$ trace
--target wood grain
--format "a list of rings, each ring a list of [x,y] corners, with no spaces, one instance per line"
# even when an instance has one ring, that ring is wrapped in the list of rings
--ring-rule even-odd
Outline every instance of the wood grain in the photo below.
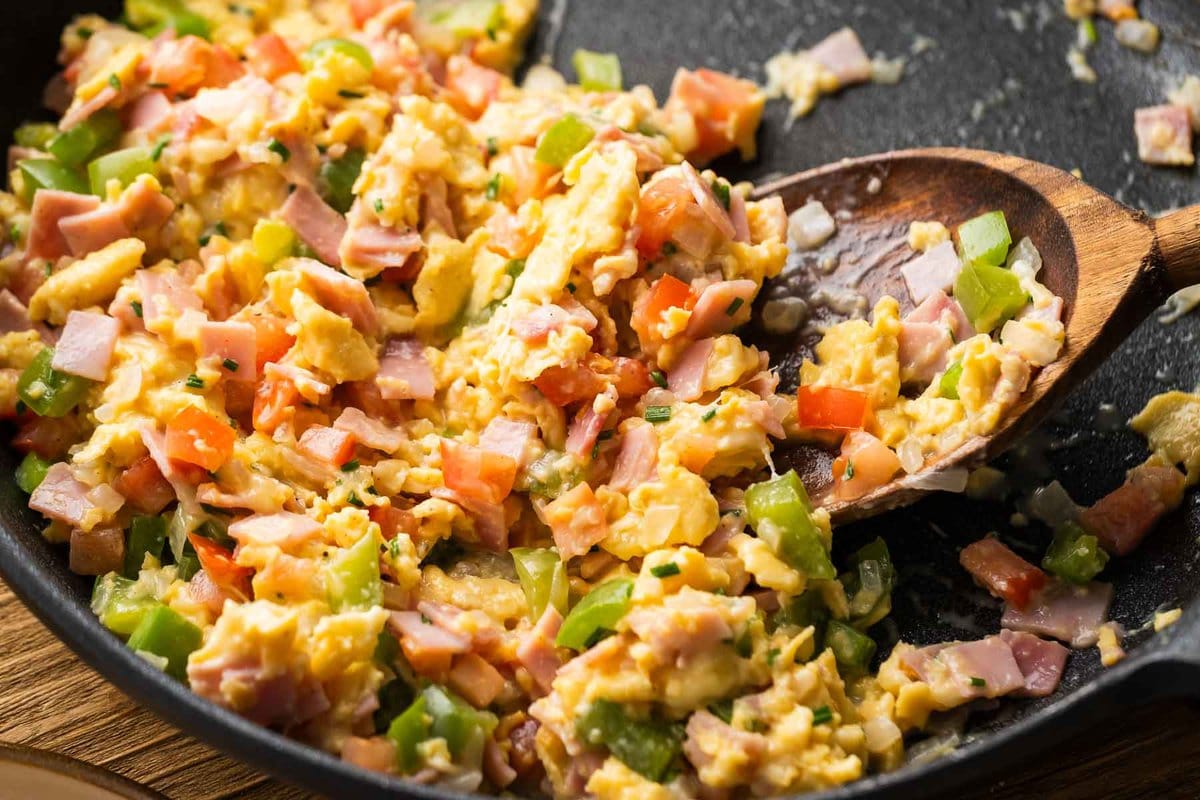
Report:
[[[313,796],[277,782],[183,734],[128,699],[89,668],[40,624],[0,581],[0,740],[54,751],[104,767],[149,786],[175,800],[305,800]],[[1034,796],[1051,800],[1132,800],[1136,798],[1200,798],[1200,704],[1176,703],[1155,706],[1063,745],[1020,773],[975,790],[951,795],[958,800],[1020,800]]]

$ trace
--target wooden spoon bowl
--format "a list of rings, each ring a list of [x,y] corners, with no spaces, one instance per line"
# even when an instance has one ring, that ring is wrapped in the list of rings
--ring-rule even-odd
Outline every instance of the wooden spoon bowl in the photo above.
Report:
[[[813,493],[839,522],[859,519],[914,502],[931,490],[921,487],[931,474],[954,468],[974,468],[999,455],[1038,424],[1174,290],[1200,282],[1200,205],[1155,219],[1128,208],[1060,169],[1014,156],[960,148],[932,148],[894,152],[843,161],[774,181],[757,189],[755,197],[780,196],[789,214],[811,199],[820,200],[839,222],[836,235],[818,250],[791,254],[785,273],[763,292],[765,298],[785,294],[808,298],[819,290],[848,302],[854,291],[866,298],[865,313],[885,294],[897,298],[904,314],[913,307],[898,267],[916,256],[906,243],[909,223],[936,219],[950,228],[989,210],[1003,210],[1015,241],[1029,236],[1043,257],[1042,282],[1064,301],[1065,345],[1057,361],[1035,373],[1025,393],[990,435],[973,437],[954,450],[928,460],[920,474],[900,477],[856,501],[841,501],[830,496],[832,452],[809,444],[780,447],[774,458],[778,471],[795,468]],[[800,362],[811,356],[821,328],[846,317],[825,306],[814,310],[807,325],[794,335],[759,334],[755,340],[772,354],[786,388],[795,389]]]

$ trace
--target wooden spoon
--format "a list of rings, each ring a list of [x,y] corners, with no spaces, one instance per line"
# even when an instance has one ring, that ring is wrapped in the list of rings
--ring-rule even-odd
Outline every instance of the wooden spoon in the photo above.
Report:
[[[1044,264],[1040,280],[1065,302],[1066,343],[1058,360],[1036,373],[1025,393],[990,435],[973,437],[955,450],[929,460],[918,476],[983,464],[1008,448],[1037,425],[1121,343],[1171,292],[1200,282],[1200,204],[1155,219],[1127,207],[1062,170],[1014,156],[961,148],[929,148],[894,152],[842,161],[778,180],[757,189],[755,197],[781,196],[789,213],[811,199],[819,199],[838,220],[838,233],[819,250],[790,256],[786,290],[808,298],[818,289],[840,293],[858,290],[871,305],[885,293],[899,299],[904,314],[913,307],[898,267],[915,256],[905,241],[910,221],[937,220],[951,228],[986,211],[1003,210],[1015,241],[1027,235],[1041,252]],[[915,476],[903,476],[850,503],[830,497],[832,452],[802,444],[780,449],[775,458],[778,470],[795,468],[813,493],[839,522],[859,519],[914,502],[931,490],[911,485]],[[758,338],[780,366],[780,376],[794,388],[798,367],[820,336],[811,332]],[[835,312],[818,308],[813,321],[831,323],[839,319]]]

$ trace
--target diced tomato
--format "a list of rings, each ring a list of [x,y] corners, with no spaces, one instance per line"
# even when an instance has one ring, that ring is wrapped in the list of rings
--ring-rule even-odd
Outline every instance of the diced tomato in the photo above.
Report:
[[[246,48],[247,63],[252,71],[267,80],[273,82],[283,75],[301,71],[301,63],[284,39],[276,34],[264,34],[250,43]]]
[[[288,321],[280,318],[262,315],[249,316],[248,321],[255,329],[256,359],[258,374],[262,373],[265,364],[280,361],[287,353],[295,343],[295,337],[287,332]]]
[[[465,497],[485,503],[497,504],[501,502],[511,493],[516,476],[517,464],[511,457],[443,438],[441,442],[442,472],[446,487],[459,493]]]
[[[369,20],[381,11],[384,4],[384,0],[350,0],[350,9],[352,17],[356,26],[361,29],[365,24]]]
[[[675,76],[666,108],[683,107],[695,121],[698,137],[697,145],[687,153],[689,160],[701,165],[738,147],[743,158],[752,158],[755,150],[754,136],[760,121],[765,97],[753,82],[708,69],[699,69],[693,72],[681,68]]]
[[[213,541],[195,533],[189,533],[188,538],[196,552],[201,566],[215,585],[236,600],[247,601],[252,597],[251,579],[253,575],[253,569],[237,565],[231,553]]]
[[[178,39],[158,42],[148,58],[149,82],[173,95],[185,94],[200,87],[205,81],[213,55],[213,46],[197,36],[188,35]]]
[[[901,469],[901,463],[895,452],[878,439],[865,431],[854,431],[849,434],[843,442],[840,456],[834,461],[832,470],[835,483],[835,496],[842,500],[852,500],[865,495],[885,484]]]
[[[1185,477],[1179,470],[1169,467],[1142,465],[1133,469],[1125,483],[1080,513],[1079,523],[1089,533],[1094,534],[1105,550],[1117,555],[1125,555],[1135,549],[1161,517],[1181,502]]]
[[[676,228],[686,219],[689,206],[695,204],[695,197],[680,177],[666,177],[652,183],[642,190],[639,202],[637,221],[640,232],[637,242],[637,247],[642,256],[652,260],[660,257],[664,246],[671,238]]]
[[[1024,609],[1033,593],[1041,589],[1046,584],[1047,576],[1043,571],[1019,556],[995,537],[987,537],[965,547],[960,554],[960,562],[976,581],[994,596],[1004,600],[1018,609]]]
[[[122,495],[133,509],[143,514],[157,514],[175,498],[174,489],[164,477],[152,458],[146,454],[122,471],[112,485]]]
[[[390,505],[372,505],[369,511],[369,518],[380,526],[381,534],[385,540],[391,540],[401,533],[415,534],[417,530],[417,522],[415,517],[410,511]]]
[[[236,431],[227,424],[194,407],[189,407],[175,416],[166,426],[166,451],[169,458],[198,466],[210,472],[218,470],[231,456],[237,437]]]
[[[215,45],[212,49],[212,53],[203,84],[207,88],[223,88],[245,75],[246,69],[237,56],[228,49],[220,45]]]
[[[650,374],[650,369],[642,362],[636,359],[625,357],[615,357],[613,361],[613,384],[620,398],[638,398],[645,394],[654,384]]]
[[[503,76],[498,72],[478,64],[468,57],[460,55],[453,55],[448,59],[445,79],[446,99],[458,110],[470,119],[477,119],[494,99],[498,96],[502,83]]]
[[[509,259],[524,258],[529,255],[536,243],[536,230],[526,226],[518,215],[504,209],[490,216],[485,226],[491,235],[488,245],[489,249],[500,253]]]
[[[298,442],[300,449],[317,459],[340,467],[350,461],[354,456],[356,442],[353,434],[336,428],[320,426],[318,425],[305,429]]]
[[[284,378],[265,378],[258,386],[255,392],[253,415],[254,430],[270,434],[287,418],[289,413],[299,400],[299,393],[294,383]]]
[[[577,363],[569,366],[552,366],[543,371],[534,382],[535,387],[550,401],[559,406],[565,406],[584,400],[593,398],[605,389],[605,381],[592,369],[586,365]]]
[[[798,419],[800,427],[818,430],[839,430],[843,431],[860,430],[866,425],[869,417],[869,397],[864,391],[822,386],[803,386],[797,391]]]
[[[535,157],[536,149],[526,146],[514,146],[507,153],[508,168],[504,174],[503,192],[504,198],[514,207],[518,207],[527,200],[533,198],[541,199],[547,196],[558,183],[560,172],[552,167],[537,161]]]

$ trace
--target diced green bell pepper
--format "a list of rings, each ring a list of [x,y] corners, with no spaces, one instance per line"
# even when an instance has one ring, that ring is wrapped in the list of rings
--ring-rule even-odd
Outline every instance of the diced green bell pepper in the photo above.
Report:
[[[579,85],[590,91],[621,91],[623,79],[620,61],[616,54],[595,52],[578,48],[573,55],[572,62],[576,72]]]
[[[606,632],[615,630],[616,625],[628,611],[633,588],[633,580],[622,578],[609,581],[595,588],[577,603],[564,620],[556,640],[557,646],[583,650],[591,646]]]
[[[182,0],[125,0],[125,17],[131,26],[147,36],[153,37],[169,28],[174,29],[179,37],[194,35],[206,39],[210,38],[210,25],[206,19],[189,10]]]
[[[28,159],[18,162],[17,167],[22,177],[23,187],[21,198],[27,205],[31,203],[37,191],[43,189],[56,190],[84,194],[88,194],[88,184],[80,174],[54,159]]]
[[[830,613],[820,593],[814,589],[810,589],[794,597],[783,607],[769,618],[772,630],[787,626],[802,628],[814,626],[814,641],[822,641],[824,637],[825,627],[830,617]]]
[[[89,181],[92,193],[103,198],[107,195],[108,182],[114,179],[119,181],[122,188],[129,186],[138,176],[145,174],[156,174],[157,166],[154,160],[152,147],[134,147],[112,152],[94,159],[88,166]]]
[[[750,486],[745,493],[745,501],[750,523],[759,537],[768,543],[780,558],[812,579],[833,579],[837,574],[827,552],[819,530],[811,515],[813,509],[805,488],[797,474],[793,470],[781,476]]]
[[[76,407],[93,384],[90,380],[55,370],[51,365],[54,353],[53,348],[46,347],[38,354],[20,376],[17,387],[18,397],[31,410],[39,416],[52,417],[62,417]]]
[[[167,606],[160,604],[147,611],[129,638],[127,644],[132,650],[147,652],[167,660],[166,673],[183,681],[186,677],[187,660],[191,653],[200,647],[202,640],[202,630]]]
[[[433,683],[422,691],[426,710],[431,719],[429,733],[431,738],[444,738],[452,755],[457,759],[462,755],[474,738],[483,733],[483,716],[463,700],[448,690]]]
[[[19,488],[27,494],[32,494],[45,478],[47,472],[54,462],[41,458],[36,452],[30,452],[23,459],[15,471],[15,478]]]
[[[311,69],[324,54],[330,51],[335,51],[351,58],[359,63],[369,72],[374,71],[374,60],[367,48],[356,42],[340,38],[328,38],[317,41],[308,48],[302,56],[302,61],[306,69]]]
[[[166,540],[168,524],[165,518],[158,516],[143,516],[139,515],[132,518],[128,540],[123,571],[126,578],[136,579],[147,554],[151,555],[160,560]]]
[[[17,146],[45,151],[51,140],[60,134],[55,124],[44,122],[27,122],[18,127],[14,133],[14,141]]]
[[[403,714],[411,705],[415,699],[413,690],[404,680],[397,678],[384,684],[378,693],[379,701],[379,708],[372,714],[376,732],[383,733],[389,729],[393,721]],[[394,643],[396,639],[388,637]]]
[[[545,132],[535,152],[535,161],[557,168],[562,167],[591,141],[595,134],[594,129],[582,121],[575,115],[568,113],[560,119]]]
[[[569,585],[565,568],[557,552],[551,549],[515,548],[510,551],[524,593],[530,610],[530,617],[536,623],[541,617],[548,605],[553,605],[560,613],[565,615],[569,602]]]
[[[832,650],[840,669],[848,674],[860,674],[865,672],[876,650],[876,643],[869,637],[849,625],[836,620],[830,620],[827,626],[823,646]]]
[[[282,259],[292,256],[296,251],[297,236],[290,226],[280,221],[274,220],[260,219],[256,224],[252,233],[252,242],[256,257],[266,265],[272,266]]]
[[[113,573],[109,573],[96,579],[91,599],[91,609],[107,629],[121,636],[128,636],[136,630],[144,615],[158,604],[152,597],[131,597],[135,582]]]
[[[379,566],[379,555],[382,542],[378,535],[373,532],[362,537],[354,545],[341,551],[328,564],[326,575],[330,606],[337,612],[355,609],[365,609],[382,604],[382,588]]]
[[[683,731],[680,725],[656,718],[643,719],[630,716],[620,704],[604,699],[597,699],[576,722],[576,732],[586,744],[606,746],[611,754],[635,772],[652,781],[661,782],[682,752]]]
[[[1058,526],[1053,539],[1042,561],[1042,566],[1048,571],[1065,581],[1076,584],[1086,584],[1102,571],[1108,560],[1108,553],[1100,547],[1097,537],[1089,534],[1077,523],[1068,521]]]
[[[948,366],[939,382],[939,396],[944,398],[959,400],[958,388],[958,384],[963,371],[962,363],[957,361]]]
[[[983,214],[968,221],[959,226],[958,233],[964,261],[996,266],[1003,265],[1012,241],[1003,212],[998,210]]]
[[[453,33],[455,37],[464,38],[491,35],[504,24],[503,4],[497,0],[461,0],[447,7],[438,8],[429,18],[432,23]]]
[[[1029,297],[1021,287],[1018,277],[1008,269],[979,262],[967,262],[957,277],[954,287],[954,295],[977,331],[981,333],[989,333],[1005,321],[1013,317],[1028,303]]]
[[[72,168],[77,168],[83,166],[98,153],[115,142],[122,132],[122,125],[119,115],[111,109],[102,109],[83,122],[64,132],[58,134],[48,144],[47,150],[60,162]]]
[[[428,738],[430,720],[426,710],[425,696],[422,694],[401,714],[392,720],[387,730],[387,736],[395,745],[397,764],[402,773],[410,773],[418,768],[421,762],[417,747]]]
[[[851,620],[856,628],[864,630],[891,612],[891,595],[895,580],[895,570],[886,544],[880,537],[859,549],[850,559],[848,564],[854,569],[841,577],[848,597]]]
[[[327,161],[321,165],[318,175],[318,190],[326,203],[343,215],[349,211],[354,201],[353,187],[360,175],[365,159],[365,151],[359,148],[350,148],[339,158]]]

